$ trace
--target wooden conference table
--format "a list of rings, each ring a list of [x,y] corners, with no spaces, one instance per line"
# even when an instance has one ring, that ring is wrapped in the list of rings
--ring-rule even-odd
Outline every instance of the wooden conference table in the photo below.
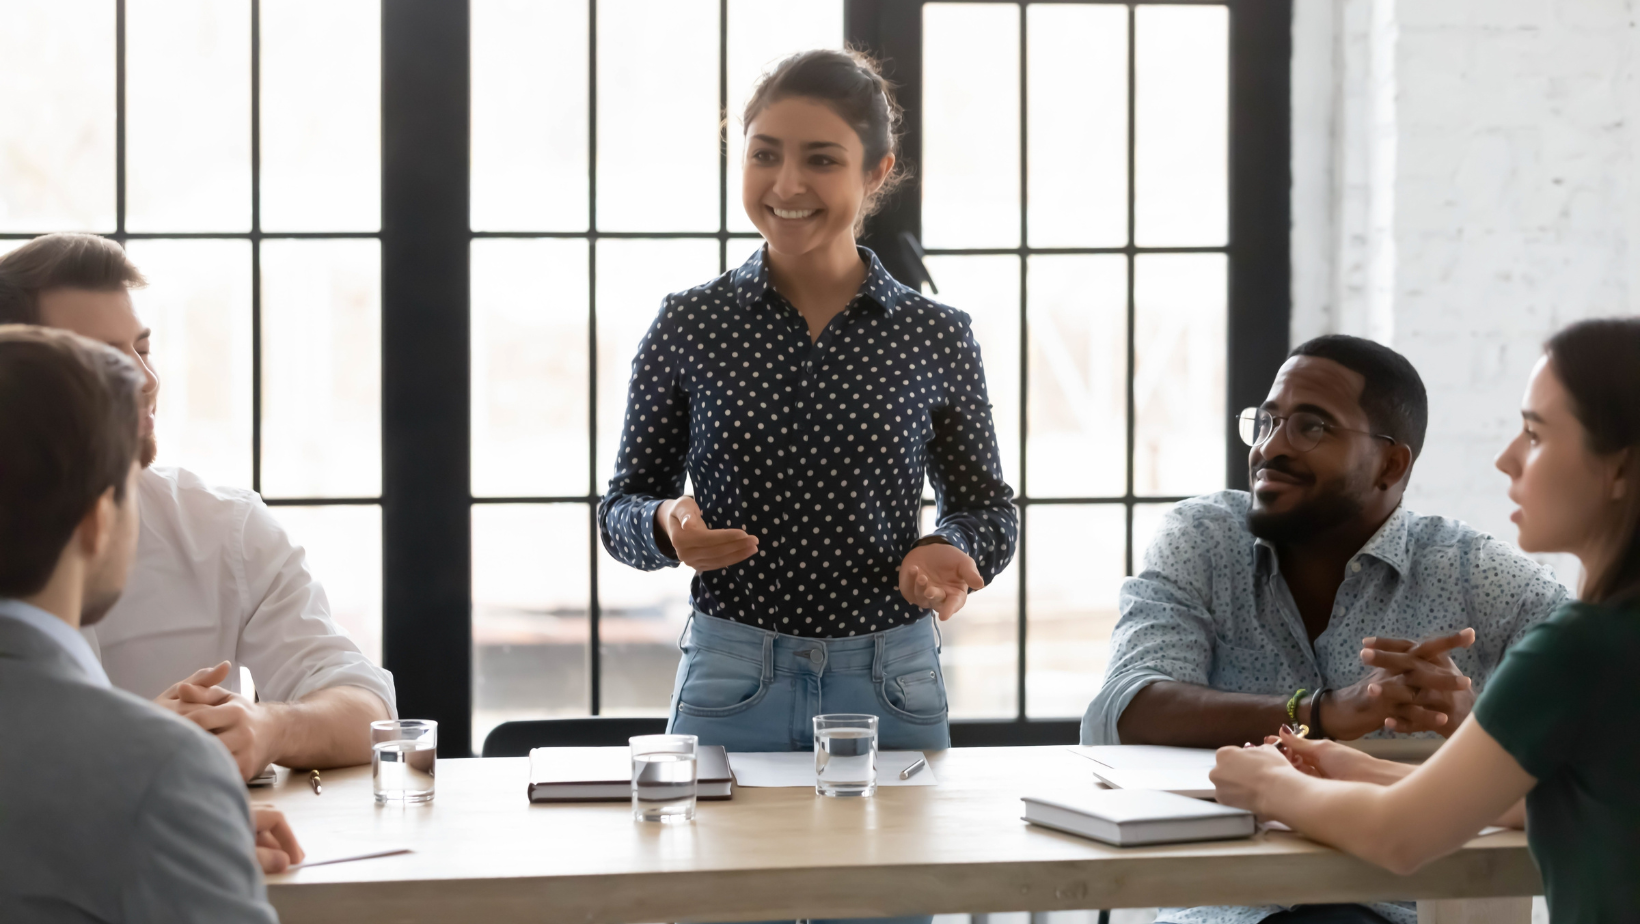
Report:
[[[817,797],[811,789],[737,787],[732,801],[702,802],[692,826],[634,824],[627,804],[531,805],[526,799],[527,759],[440,759],[435,802],[422,806],[376,806],[368,766],[323,773],[323,795],[314,795],[302,774],[284,773],[273,789],[253,792],[253,801],[273,802],[286,813],[312,860],[390,847],[411,847],[409,854],[314,867],[269,877],[269,895],[286,924],[445,921],[508,922],[603,922],[722,921],[942,913],[1401,899],[1469,899],[1538,894],[1541,883],[1521,832],[1493,833],[1405,878],[1289,833],[1268,832],[1240,841],[1120,849],[1023,823],[1020,795],[1086,792],[1094,783],[1086,760],[1062,747],[956,749],[929,753],[939,786],[879,789],[872,799],[842,800]],[[1420,902],[1420,922],[1529,921],[1529,900]]]

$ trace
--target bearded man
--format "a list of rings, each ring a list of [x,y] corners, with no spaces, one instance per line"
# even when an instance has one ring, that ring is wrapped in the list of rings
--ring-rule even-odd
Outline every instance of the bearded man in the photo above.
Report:
[[[1182,501],[1169,513],[1144,558],[1144,570],[1124,583],[1105,682],[1083,718],[1082,743],[1216,747],[1262,741],[1284,724],[1308,726],[1310,734],[1344,740],[1405,734],[1448,735],[1457,729],[1507,648],[1556,607],[1567,593],[1551,573],[1510,546],[1453,519],[1415,514],[1401,504],[1429,419],[1426,392],[1416,369],[1398,353],[1368,339],[1329,334],[1293,349],[1262,406],[1241,412],[1241,435],[1249,446],[1250,492],[1226,491]],[[1370,905],[1164,909],[1158,920],[1170,924],[1384,924],[1413,924],[1417,915],[1409,902]]]

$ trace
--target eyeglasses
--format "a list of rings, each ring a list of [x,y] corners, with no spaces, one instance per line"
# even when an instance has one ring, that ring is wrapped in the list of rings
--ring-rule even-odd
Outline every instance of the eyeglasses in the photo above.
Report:
[[[1307,452],[1315,448],[1328,432],[1356,433],[1396,443],[1393,437],[1368,431],[1339,427],[1312,413],[1300,411],[1287,416],[1279,416],[1258,408],[1246,408],[1237,417],[1239,435],[1244,443],[1251,447],[1259,446],[1271,438],[1278,426],[1285,424],[1288,442],[1299,452]]]

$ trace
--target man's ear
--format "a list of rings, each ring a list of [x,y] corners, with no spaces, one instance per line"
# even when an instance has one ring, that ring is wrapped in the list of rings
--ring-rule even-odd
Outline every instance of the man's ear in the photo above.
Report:
[[[1378,489],[1388,490],[1404,482],[1408,478],[1413,460],[1410,447],[1400,442],[1395,442],[1384,455],[1377,484]]]
[[[118,522],[119,506],[115,499],[115,486],[109,486],[98,498],[76,528],[73,541],[77,543],[82,556],[93,562],[103,555],[111,542]]]
[[[1610,491],[1610,499],[1616,501],[1627,497],[1631,489],[1630,484],[1633,480],[1636,473],[1634,459],[1630,448],[1625,447],[1616,454],[1615,464]]]

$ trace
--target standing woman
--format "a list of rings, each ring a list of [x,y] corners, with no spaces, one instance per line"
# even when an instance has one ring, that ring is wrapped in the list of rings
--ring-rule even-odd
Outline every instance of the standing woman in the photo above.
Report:
[[[1463,724],[1430,760],[1416,769],[1370,758],[1341,745],[1281,735],[1293,764],[1273,747],[1220,749],[1214,776],[1219,801],[1252,809],[1317,839],[1403,874],[1459,848],[1489,822],[1520,826],[1522,796],[1530,849],[1543,875],[1551,923],[1570,924],[1640,921],[1640,738],[1634,731],[1640,706],[1640,391],[1640,317],[1580,322],[1553,336],[1532,374],[1522,407],[1523,429],[1498,458],[1497,467],[1509,476],[1520,546],[1528,552],[1571,552],[1585,568],[1581,602],[1567,602],[1510,649]]]
[[[742,266],[699,287],[668,296],[634,358],[627,414],[614,474],[599,512],[602,540],[614,558],[645,571],[685,564],[693,569],[692,618],[672,700],[669,728],[733,750],[795,751],[812,747],[812,716],[821,713],[875,713],[885,748],[934,749],[949,747],[947,703],[932,612],[946,620],[1010,562],[1016,542],[1017,515],[1001,469],[979,349],[966,313],[929,301],[890,277],[872,252],[855,243],[864,218],[895,183],[897,107],[874,64],[854,52],[818,50],[787,57],[759,83],[745,109],[744,207],[767,243]],[[919,527],[924,477],[933,483],[938,503],[937,527],[925,537]],[[682,495],[687,474],[696,495]]]

